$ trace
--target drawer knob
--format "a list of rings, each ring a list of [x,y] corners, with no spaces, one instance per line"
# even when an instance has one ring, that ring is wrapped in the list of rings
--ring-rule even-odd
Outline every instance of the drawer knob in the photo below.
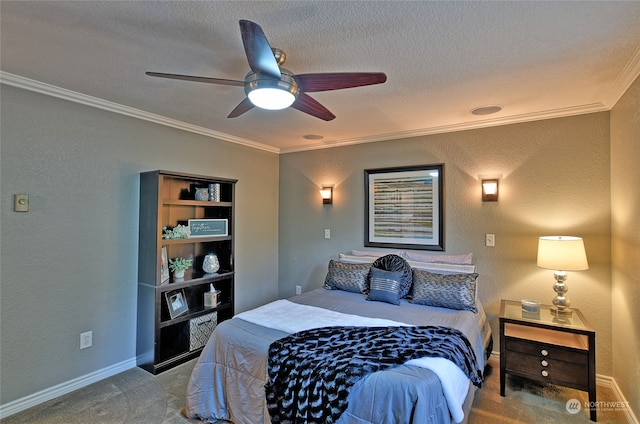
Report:
[[[543,359],[541,362],[541,365],[545,367],[548,366],[548,362],[547,361]]]
[[[548,351],[544,349],[542,349],[541,352],[542,356],[546,356],[548,355]]]
[[[543,370],[542,369],[541,374],[543,377],[547,377],[549,374],[547,370]]]

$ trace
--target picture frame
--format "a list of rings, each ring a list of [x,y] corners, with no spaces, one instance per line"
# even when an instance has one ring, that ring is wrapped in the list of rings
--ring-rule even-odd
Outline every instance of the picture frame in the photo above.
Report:
[[[170,278],[169,268],[168,265],[169,265],[168,260],[167,249],[166,247],[162,247],[161,256],[160,266],[161,266],[160,272],[161,276],[161,285],[168,283]]]
[[[171,320],[175,318],[186,313],[189,309],[186,296],[185,295],[184,289],[177,289],[169,292],[165,292],[165,298]]]
[[[188,219],[188,225],[190,232],[190,237],[205,237],[228,236],[228,219]]]
[[[444,164],[433,164],[364,170],[365,198],[365,246],[370,247],[398,248],[424,250],[444,251]]]

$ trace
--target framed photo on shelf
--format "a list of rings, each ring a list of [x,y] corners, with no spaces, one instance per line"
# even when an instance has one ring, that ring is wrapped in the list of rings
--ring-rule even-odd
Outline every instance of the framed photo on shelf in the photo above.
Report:
[[[188,306],[185,294],[183,289],[179,289],[169,292],[165,292],[165,296],[167,305],[171,319],[173,319],[187,312],[188,310]]]
[[[388,168],[364,170],[365,192],[365,246],[375,247],[444,251],[444,210],[443,199],[444,183],[443,164]]]
[[[170,277],[168,265],[167,249],[166,247],[162,247],[160,266],[161,264],[161,285],[168,283]]]

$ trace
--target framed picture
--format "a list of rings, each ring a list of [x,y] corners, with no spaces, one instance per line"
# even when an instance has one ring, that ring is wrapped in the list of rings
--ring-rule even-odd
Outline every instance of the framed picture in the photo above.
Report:
[[[440,251],[444,250],[444,212],[443,201],[444,181],[444,164],[388,168],[364,170],[365,192],[365,246],[373,247],[400,248]]]
[[[165,292],[165,296],[167,305],[171,319],[173,319],[187,312],[188,310],[188,306],[185,294],[183,289],[179,289],[169,292]]]
[[[188,224],[190,232],[190,237],[200,237],[223,236],[228,236],[228,219],[189,219]]]
[[[170,279],[168,264],[169,266],[166,247],[162,247],[160,266],[161,265],[160,273],[161,271],[161,284],[164,284],[169,282],[169,277]]]

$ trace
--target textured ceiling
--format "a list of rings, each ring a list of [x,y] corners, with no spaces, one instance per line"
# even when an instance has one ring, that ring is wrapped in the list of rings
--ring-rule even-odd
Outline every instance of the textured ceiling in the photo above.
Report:
[[[0,1],[0,66],[3,82],[275,152],[283,152],[420,135],[610,109],[622,93],[640,73],[640,1],[493,2],[308,1],[187,1],[43,1]],[[326,72],[385,72],[388,77],[386,84],[311,94],[338,117],[328,123],[295,110],[269,111],[254,109],[233,120],[225,117],[244,97],[243,88],[146,77],[145,70],[242,80],[249,69],[244,53],[238,22],[242,18],[261,24],[272,46],[287,51],[286,68],[295,73]],[[501,104],[501,113],[477,117],[469,112],[476,106]],[[309,134],[323,136],[321,140],[304,139]]]

